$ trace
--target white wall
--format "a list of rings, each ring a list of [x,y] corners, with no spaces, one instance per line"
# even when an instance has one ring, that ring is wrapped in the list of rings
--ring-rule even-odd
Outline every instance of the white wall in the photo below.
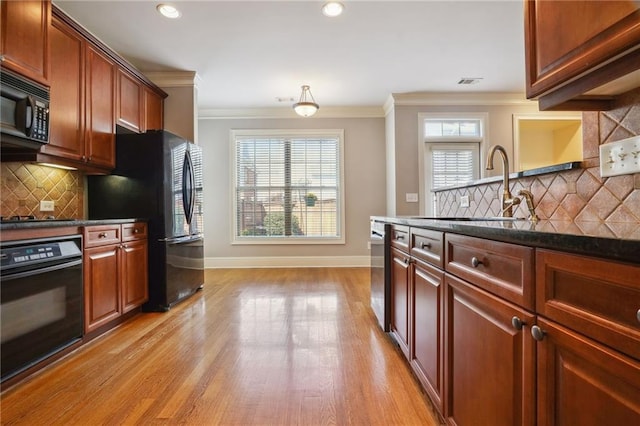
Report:
[[[290,118],[254,119],[204,118],[200,115],[198,144],[203,148],[205,185],[205,263],[207,267],[308,266],[369,266],[369,252],[367,244],[369,236],[369,216],[374,215],[384,215],[386,206],[385,175],[385,127],[384,118]],[[346,245],[231,245],[232,224],[230,207],[232,198],[230,140],[230,129],[344,129],[345,195],[346,222],[345,227]]]

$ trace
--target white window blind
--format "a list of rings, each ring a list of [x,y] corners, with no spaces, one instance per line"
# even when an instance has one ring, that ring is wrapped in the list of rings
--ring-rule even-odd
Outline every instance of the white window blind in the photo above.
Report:
[[[436,189],[448,186],[460,185],[476,179],[475,173],[477,169],[474,162],[477,156],[476,153],[477,149],[469,148],[447,147],[440,147],[436,146],[432,146],[432,177],[433,189]]]
[[[235,207],[234,217],[235,241],[301,242],[305,240],[335,240],[341,238],[342,207],[341,156],[341,135],[315,135],[311,132],[299,135],[275,134],[243,134],[239,132],[234,135],[235,153]]]

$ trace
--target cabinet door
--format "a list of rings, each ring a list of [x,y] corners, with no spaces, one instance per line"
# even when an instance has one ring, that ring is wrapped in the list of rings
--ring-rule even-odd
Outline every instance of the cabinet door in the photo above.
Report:
[[[410,359],[409,342],[409,317],[410,313],[409,309],[410,281],[409,271],[410,269],[410,259],[408,255],[392,247],[391,252],[392,267],[391,286],[391,321],[390,328],[407,359]]]
[[[551,1],[529,0],[525,4],[525,38],[527,69],[527,98],[535,97],[563,84],[583,73],[596,68],[636,46],[640,41],[640,12],[637,3],[631,0],[613,1]],[[637,64],[628,64],[631,68],[628,72],[635,71],[637,68]]]
[[[121,269],[122,273],[121,277],[122,285],[123,307],[122,312],[125,313],[139,306],[148,300],[148,293],[147,244],[146,240],[123,243],[121,251]]]
[[[89,163],[107,168],[115,168],[115,65],[89,44],[87,48],[86,73],[86,134],[85,138],[86,148],[86,159]]]
[[[122,69],[118,69],[117,72],[117,110],[116,112],[117,124],[127,128],[135,132],[140,132],[142,127],[142,111],[143,89],[141,83]]]
[[[2,1],[0,5],[1,39],[0,43],[2,66],[13,70],[44,85],[49,85],[49,44],[48,33],[51,14],[51,5],[49,0],[39,1],[11,0],[13,1]]]
[[[120,316],[121,312],[120,308],[119,255],[119,244],[84,249],[84,289],[85,311],[85,332],[91,331]]]
[[[163,130],[163,115],[164,114],[163,107],[163,103],[164,99],[149,89],[145,87],[144,94],[144,102],[145,118],[144,131],[151,130]]]
[[[528,326],[519,330],[512,325],[512,318],[517,317],[526,324],[532,324],[534,316],[523,309],[463,281],[446,274],[445,279],[445,402],[445,416],[450,423],[460,426],[479,425],[535,425],[535,342],[528,331]]]
[[[413,308],[412,323],[413,347],[411,364],[416,374],[439,411],[442,412],[442,397],[444,373],[443,366],[443,335],[444,331],[443,324],[443,272],[432,266],[418,261],[414,263],[413,272]]]
[[[50,27],[51,53],[51,73],[50,77],[51,85],[51,105],[55,105],[50,111],[50,142],[41,148],[41,152],[81,162],[84,154],[84,53],[85,44],[82,37],[76,32],[54,16]]]
[[[640,362],[564,328],[553,322],[539,318],[537,324],[546,333],[538,345],[538,424],[542,426],[566,426],[636,425],[640,424]]]

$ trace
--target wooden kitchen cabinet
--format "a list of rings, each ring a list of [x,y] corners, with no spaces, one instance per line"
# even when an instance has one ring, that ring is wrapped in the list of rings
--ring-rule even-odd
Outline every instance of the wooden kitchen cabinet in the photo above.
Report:
[[[0,6],[0,57],[3,66],[49,87],[49,25],[51,17],[51,0],[35,1],[13,0],[11,1],[1,1]]]
[[[527,0],[525,4],[525,26],[526,92],[528,98],[539,98],[540,110],[560,109],[595,110],[609,110],[612,96],[581,97],[586,93],[603,85],[640,69],[640,50],[636,49],[640,41],[640,5],[632,0],[610,1],[561,1]],[[625,86],[627,91],[639,86],[635,77],[635,83]]]
[[[57,106],[51,109],[50,134],[50,143],[41,148],[41,153],[54,158],[39,158],[40,161],[56,162],[76,167],[89,172],[106,172],[115,167],[115,64],[90,43],[58,13],[54,13],[50,30],[51,36],[51,104]]]
[[[144,91],[144,131],[155,130],[162,130],[164,127],[164,98],[145,86]]]
[[[410,359],[409,337],[410,295],[410,287],[411,283],[410,274],[410,259],[409,254],[392,247],[391,252],[391,318],[390,329],[406,358]]]
[[[40,149],[42,153],[75,161],[81,162],[84,155],[84,122],[85,90],[84,86],[85,64],[85,43],[83,38],[73,29],[54,15],[49,29],[51,54],[51,88],[50,92],[51,104],[57,106],[50,109],[50,141]]]
[[[93,331],[112,322],[124,314],[138,307],[148,299],[148,249],[146,224],[142,223],[103,225],[85,227],[83,232],[84,242],[84,288],[85,310],[85,333]]]
[[[142,84],[131,75],[119,67],[117,70],[117,101],[116,116],[117,124],[135,132],[141,132],[143,128],[143,109],[144,93]]]
[[[535,425],[535,342],[525,327],[520,329],[512,324],[512,319],[517,318],[525,324],[533,324],[534,314],[451,275],[445,274],[445,306],[444,311],[445,343],[444,417],[449,423],[461,426],[485,424],[494,426],[507,425]]]
[[[541,426],[565,426],[640,425],[640,362],[544,318],[538,318],[537,324],[544,332],[544,336],[537,346],[537,424]]]

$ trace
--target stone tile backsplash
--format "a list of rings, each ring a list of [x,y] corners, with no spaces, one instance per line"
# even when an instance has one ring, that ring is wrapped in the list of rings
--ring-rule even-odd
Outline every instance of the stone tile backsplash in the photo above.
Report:
[[[0,213],[3,217],[32,215],[38,218],[44,218],[48,216],[54,216],[58,218],[72,218],[81,219],[83,215],[83,178],[81,172],[64,170],[35,164],[16,162],[2,162],[0,167],[1,175],[1,192]],[[54,201],[54,212],[40,212],[40,200],[49,200]]]
[[[533,194],[537,215],[542,219],[583,222],[605,222],[623,230],[625,223],[640,224],[640,174],[617,176],[605,178],[600,177],[599,164],[599,145],[635,136],[640,134],[640,89],[628,93],[620,100],[615,108],[609,111],[583,113],[583,161],[581,169],[511,180],[511,192],[515,195],[521,189],[529,189]],[[502,191],[502,181],[437,192],[438,216],[499,216],[501,208],[499,198]],[[460,208],[458,200],[461,195],[470,195],[471,201],[469,208]],[[514,212],[515,217],[528,217],[528,211],[523,202]]]

